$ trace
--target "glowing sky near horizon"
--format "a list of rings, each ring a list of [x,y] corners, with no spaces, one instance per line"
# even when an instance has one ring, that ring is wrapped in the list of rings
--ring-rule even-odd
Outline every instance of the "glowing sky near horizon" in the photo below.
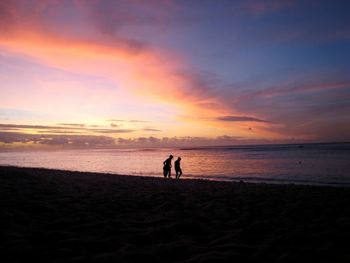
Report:
[[[273,1],[228,1],[116,0],[47,0],[7,0],[0,3],[0,147],[36,147],[137,145],[142,146],[196,145],[218,145],[248,143],[315,141],[350,141],[350,4],[346,1]]]

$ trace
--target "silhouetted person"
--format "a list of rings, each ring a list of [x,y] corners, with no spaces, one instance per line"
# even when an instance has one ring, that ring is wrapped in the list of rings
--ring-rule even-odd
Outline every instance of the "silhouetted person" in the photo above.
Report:
[[[176,175],[176,179],[180,179],[181,174],[182,176],[182,171],[180,165],[181,158],[179,156],[178,158],[175,162],[174,164],[175,168]]]
[[[164,167],[163,165],[163,173],[165,178],[168,178],[166,177],[170,178],[171,176],[171,170],[172,164],[171,166],[171,161],[173,158],[173,157],[171,154],[168,159],[166,159],[163,163]]]

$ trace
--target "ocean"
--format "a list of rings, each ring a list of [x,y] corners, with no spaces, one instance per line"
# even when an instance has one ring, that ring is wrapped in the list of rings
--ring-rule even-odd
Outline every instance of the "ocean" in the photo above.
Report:
[[[181,148],[167,148],[155,149],[151,148],[135,149],[89,149],[46,151],[16,151],[0,152],[0,165],[8,165],[26,167],[38,167],[79,171],[97,172],[130,175],[163,177],[162,163],[171,153],[176,160],[179,155],[182,159],[181,163],[183,172],[182,178],[191,178],[228,181],[283,183],[339,185],[350,186],[350,143],[317,143],[311,144],[265,145],[243,146],[207,147]],[[171,174],[174,178],[174,170]]]

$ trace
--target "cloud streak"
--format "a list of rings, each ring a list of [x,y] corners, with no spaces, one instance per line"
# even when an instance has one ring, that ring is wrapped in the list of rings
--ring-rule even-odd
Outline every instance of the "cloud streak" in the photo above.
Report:
[[[85,127],[85,124],[73,123],[58,123],[58,125],[66,126],[77,127],[81,128]]]
[[[259,122],[268,123],[268,121],[252,117],[244,116],[220,116],[222,117],[218,117],[217,120],[227,122]]]
[[[141,130],[145,131],[156,132],[161,132],[161,130],[153,128],[145,128]]]
[[[57,129],[62,128],[61,126],[57,126],[39,125],[34,125],[16,124],[0,124],[0,128],[9,129]],[[73,127],[64,127],[64,129],[76,129]]]
[[[288,84],[290,85],[280,87],[280,86],[268,88],[258,91],[251,92],[238,98],[238,100],[261,97],[269,97],[282,95],[299,94],[310,92],[314,92],[328,90],[350,88],[350,84],[349,80],[344,82],[328,82],[313,84]]]
[[[61,124],[62,126],[35,125],[13,124],[0,124],[0,130],[13,130],[30,132],[30,133],[34,132],[63,133],[100,133],[105,134],[103,133],[113,134],[126,133],[130,133],[136,131],[133,129],[126,129],[106,128],[96,128],[92,127],[92,128],[88,127],[84,124],[74,125],[70,124],[66,125],[67,124]]]

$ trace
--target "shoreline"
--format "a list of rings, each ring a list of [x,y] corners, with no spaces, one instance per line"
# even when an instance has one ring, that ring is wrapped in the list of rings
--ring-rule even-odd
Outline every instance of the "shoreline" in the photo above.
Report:
[[[189,176],[185,174],[181,178],[180,180],[187,180],[215,182],[234,183],[262,184],[283,185],[292,185],[324,187],[350,188],[350,183],[345,183],[333,181],[334,182],[326,182],[307,180],[288,180],[269,178],[249,177],[215,176],[217,177],[203,176],[199,177],[195,176]],[[0,165],[0,168],[10,168],[31,169],[35,169],[49,171],[57,171],[71,173],[81,173],[106,175],[123,176],[131,177],[152,178],[159,178],[164,180],[163,176],[140,175],[136,175],[120,174],[109,172],[97,172],[74,170],[70,170],[50,168],[40,167],[28,167],[12,165]],[[175,180],[173,173],[171,180]]]
[[[142,261],[159,262],[304,262],[350,262],[348,239],[350,232],[350,188],[302,185],[261,184],[199,180],[167,180],[163,178],[63,171],[43,169],[8,167],[0,167],[0,191],[2,238],[0,245],[0,262],[26,262],[34,260],[40,262],[136,262]]]

